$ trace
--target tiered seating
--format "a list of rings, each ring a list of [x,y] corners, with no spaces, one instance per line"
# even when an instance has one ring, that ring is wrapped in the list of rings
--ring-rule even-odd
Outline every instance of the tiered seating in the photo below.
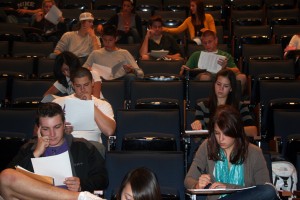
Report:
[[[118,110],[116,118],[117,123],[116,138],[116,150],[129,150],[160,151],[180,151],[181,132],[180,123],[180,115],[178,109],[138,109],[134,110]]]
[[[294,79],[293,60],[282,60],[283,50],[289,41],[292,35],[300,32],[299,21],[299,6],[295,5],[294,1],[282,0],[279,4],[272,0],[233,0],[229,2],[205,0],[206,12],[214,16],[217,27],[217,33],[219,44],[219,49],[232,53],[240,68],[252,80],[261,75],[280,74],[289,74],[280,78]],[[125,87],[123,81],[103,81],[102,86],[103,97],[108,100],[113,107],[117,122],[116,141],[116,150],[123,150],[128,147],[122,145],[125,139],[142,137],[147,138],[155,136],[166,136],[175,140],[177,150],[181,151],[178,166],[183,167],[183,151],[188,150],[180,145],[183,130],[191,129],[190,124],[194,120],[195,106],[198,99],[208,97],[212,87],[212,82],[188,81],[179,80],[173,81],[143,81],[132,81],[130,99],[125,99]],[[24,43],[24,33],[20,25],[0,23],[0,70],[3,76],[13,76],[13,83],[10,78],[0,79],[0,99],[2,103],[4,99],[16,101],[17,96],[30,97],[29,92],[38,92],[32,96],[41,96],[53,82],[53,76],[52,72],[54,61],[46,58],[53,50],[53,44],[38,43],[33,45],[39,48],[29,47],[30,43]],[[297,124],[298,112],[277,109],[274,113],[274,127],[267,119],[266,109],[272,99],[277,98],[299,98],[299,81],[270,81],[258,79],[258,91],[250,93],[251,104],[259,109],[260,132],[264,138],[270,139],[274,136],[278,136],[289,127],[296,129],[292,126]],[[189,1],[169,0],[136,0],[136,11],[142,18],[144,27],[146,32],[147,22],[151,15],[156,14],[162,15],[166,26],[178,26],[189,14]],[[120,11],[121,5],[119,0],[97,0],[93,1],[69,0],[61,8],[64,16],[69,24],[70,30],[77,21],[79,14],[84,11],[92,12],[95,17],[95,25],[104,23],[114,14]],[[129,170],[140,165],[143,161],[125,167],[125,163],[133,163],[129,159],[141,156],[152,162],[161,156],[167,159],[178,153],[159,153],[154,151],[146,153],[140,150],[134,153],[110,151],[107,156],[108,166],[110,176],[115,175],[118,179],[110,178],[110,184],[105,197],[109,198],[125,173]],[[139,61],[139,44],[134,45],[119,45],[119,47],[126,49],[133,55],[146,75],[157,73],[166,73],[170,76],[178,73],[182,64],[186,61]],[[176,109],[135,109],[138,103],[142,108],[145,98],[165,98],[177,100],[180,110]],[[186,59],[195,51],[203,49],[203,47],[190,44],[186,41],[188,37],[184,34],[177,36]],[[10,116],[17,117],[8,110],[4,110],[1,106],[0,117],[9,127],[2,126],[0,132],[24,132],[11,125],[9,120]],[[24,138],[29,139],[32,135],[33,121],[19,126],[28,129]],[[34,119],[33,110],[20,112],[15,110],[21,118],[25,113],[31,113],[26,119]],[[168,163],[168,171],[174,170],[177,165]],[[11,56],[17,57],[38,56],[38,59],[26,58],[12,58]],[[175,179],[182,185],[184,176]],[[19,89],[29,83],[31,89]],[[51,81],[32,79],[37,78],[51,78]],[[194,152],[190,152],[189,157],[187,163],[191,161]],[[157,175],[160,171],[148,165]],[[124,166],[121,171],[113,168],[117,166]],[[180,198],[183,194],[183,186],[180,185]],[[289,121],[282,124],[281,116]],[[16,96],[16,92],[27,92]],[[248,86],[253,90],[252,81]],[[1,114],[5,115],[6,119],[2,119]],[[18,45],[24,46],[18,50]],[[177,86],[172,89],[169,85]],[[15,78],[24,78],[19,81]],[[287,117],[293,115],[291,119]]]

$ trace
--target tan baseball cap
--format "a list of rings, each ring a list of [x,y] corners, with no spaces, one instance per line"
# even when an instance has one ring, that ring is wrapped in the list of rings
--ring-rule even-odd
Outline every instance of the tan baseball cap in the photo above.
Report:
[[[93,15],[89,12],[85,12],[80,14],[79,19],[80,21],[87,20],[94,20],[94,19]]]

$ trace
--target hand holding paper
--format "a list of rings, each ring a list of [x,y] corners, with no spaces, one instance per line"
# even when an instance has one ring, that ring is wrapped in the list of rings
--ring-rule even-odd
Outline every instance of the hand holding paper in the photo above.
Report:
[[[62,13],[54,4],[49,11],[45,16],[45,20],[46,19],[52,23],[56,25],[58,24],[62,16]]]
[[[222,67],[219,63],[224,64],[226,57],[221,55],[220,55],[210,52],[201,51],[201,52],[198,63],[198,67],[202,69],[206,69],[208,71],[212,73],[216,73],[223,68]],[[226,64],[227,66],[227,62],[226,60]],[[222,60],[224,61],[221,61]]]
[[[54,178],[54,186],[63,185],[66,177],[71,177],[73,176],[71,167],[69,154],[67,150],[66,152],[58,155],[45,157],[37,158],[33,158],[31,159],[33,167],[35,173],[42,175],[49,176]]]
[[[74,131],[85,130],[94,130],[97,125],[95,122],[94,117],[94,102],[93,100],[89,100],[71,99],[67,98],[65,101],[65,109],[66,121],[71,123],[73,126]]]

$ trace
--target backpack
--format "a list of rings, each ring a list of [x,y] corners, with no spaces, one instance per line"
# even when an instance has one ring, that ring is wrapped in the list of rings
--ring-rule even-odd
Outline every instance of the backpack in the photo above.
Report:
[[[287,161],[273,161],[272,164],[272,177],[274,186],[278,189],[276,190],[283,190],[292,192],[296,190],[297,190],[297,173],[296,169],[293,164]]]

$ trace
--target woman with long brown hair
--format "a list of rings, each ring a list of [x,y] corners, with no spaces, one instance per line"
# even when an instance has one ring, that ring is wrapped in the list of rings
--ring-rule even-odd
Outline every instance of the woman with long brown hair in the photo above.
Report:
[[[203,32],[207,30],[210,30],[216,33],[216,29],[214,19],[212,15],[207,13],[205,13],[204,6],[204,1],[202,0],[191,0],[190,3],[190,8],[191,16],[185,19],[185,21],[179,26],[175,28],[170,28],[164,27],[162,31],[167,32],[173,34],[178,34],[188,29],[191,41],[197,37],[200,38]]]

